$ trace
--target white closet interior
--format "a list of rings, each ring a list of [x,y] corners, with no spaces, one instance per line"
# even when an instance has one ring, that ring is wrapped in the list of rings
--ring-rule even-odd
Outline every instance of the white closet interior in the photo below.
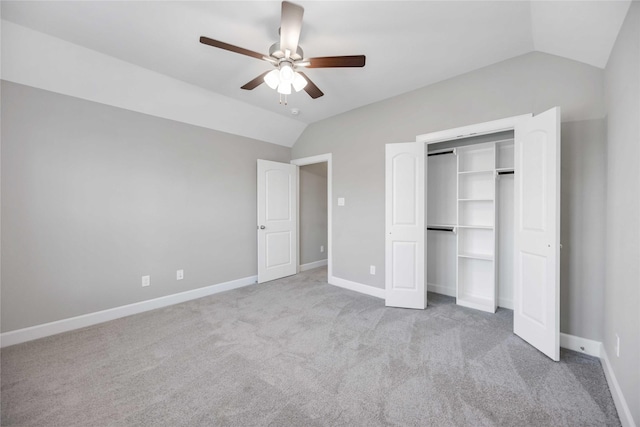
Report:
[[[513,309],[514,227],[514,132],[510,131],[428,145],[427,164],[428,181],[426,202],[427,208],[427,283],[429,291],[454,296],[459,305],[494,313],[498,306]]]

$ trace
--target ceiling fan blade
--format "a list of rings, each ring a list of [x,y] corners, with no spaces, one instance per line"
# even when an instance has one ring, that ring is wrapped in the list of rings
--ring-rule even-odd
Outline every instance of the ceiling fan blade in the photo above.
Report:
[[[289,49],[290,54],[295,54],[297,50],[302,24],[304,9],[300,6],[284,0],[282,3],[281,23],[280,30],[280,49],[284,52]]]
[[[305,68],[323,68],[346,67],[364,67],[366,59],[365,55],[355,55],[351,56],[344,56],[322,57],[312,58],[308,59],[309,63]]]
[[[299,74],[307,80],[307,84],[304,88],[305,91],[314,99],[318,98],[324,95],[324,93],[310,80],[308,76],[303,73],[299,71],[298,72]]]
[[[201,36],[200,41],[201,43],[222,49],[233,52],[252,57],[262,60],[265,56],[265,55],[246,49],[239,47],[203,36]]]
[[[264,83],[264,77],[271,71],[266,71],[247,83],[241,87],[241,89],[248,90],[252,90],[261,84]]]

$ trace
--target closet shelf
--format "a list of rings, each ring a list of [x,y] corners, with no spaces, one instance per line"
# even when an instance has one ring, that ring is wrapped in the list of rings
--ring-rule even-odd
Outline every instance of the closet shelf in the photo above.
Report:
[[[493,226],[479,225],[459,225],[456,227],[461,228],[480,229],[484,229],[491,230],[495,228]]]
[[[486,170],[479,170],[463,171],[459,171],[458,174],[461,175],[481,174],[491,174],[495,173],[495,169],[490,169]]]
[[[456,155],[456,148],[452,148],[454,149],[445,149],[430,151],[428,152],[428,156],[434,156],[450,154]]]
[[[492,202],[495,200],[492,198],[462,198],[457,200],[460,202]]]
[[[458,255],[459,257],[475,259],[482,260],[493,261],[494,257],[492,255],[488,254],[483,254],[463,253],[459,253]]]

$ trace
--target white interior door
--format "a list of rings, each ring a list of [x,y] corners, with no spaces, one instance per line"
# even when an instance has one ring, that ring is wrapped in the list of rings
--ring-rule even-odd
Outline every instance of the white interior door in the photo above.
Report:
[[[426,174],[425,143],[399,143],[386,145],[386,166],[385,263],[386,306],[422,309],[426,308],[427,303],[426,286],[425,207],[426,193],[425,178]]]
[[[297,273],[297,228],[296,224],[297,172],[297,166],[288,164],[262,160],[258,160],[257,187],[257,213],[258,227],[257,231],[258,249],[258,284]]]
[[[559,360],[559,325],[560,221],[560,108],[554,108],[534,117],[528,118],[515,128],[515,214],[514,307],[514,332],[555,361]]]

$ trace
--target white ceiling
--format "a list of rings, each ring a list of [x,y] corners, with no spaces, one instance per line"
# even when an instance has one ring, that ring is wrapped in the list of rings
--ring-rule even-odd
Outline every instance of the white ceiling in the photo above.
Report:
[[[1,12],[3,19],[114,57],[258,107],[309,123],[532,51],[540,51],[561,56],[604,68],[631,1],[472,1],[468,2],[448,1],[298,1],[306,9],[300,43],[307,57],[361,54],[368,56],[365,68],[343,69],[311,69],[304,71],[326,95],[313,101],[305,92],[290,95],[287,108],[278,104],[278,94],[263,84],[253,91],[243,91],[239,87],[271,67],[268,63],[201,44],[197,41],[202,35],[263,53],[278,39],[280,3],[271,1],[247,2],[166,2],[160,1],[118,2],[2,1]],[[292,107],[300,108],[301,114],[295,117],[289,115]]]

